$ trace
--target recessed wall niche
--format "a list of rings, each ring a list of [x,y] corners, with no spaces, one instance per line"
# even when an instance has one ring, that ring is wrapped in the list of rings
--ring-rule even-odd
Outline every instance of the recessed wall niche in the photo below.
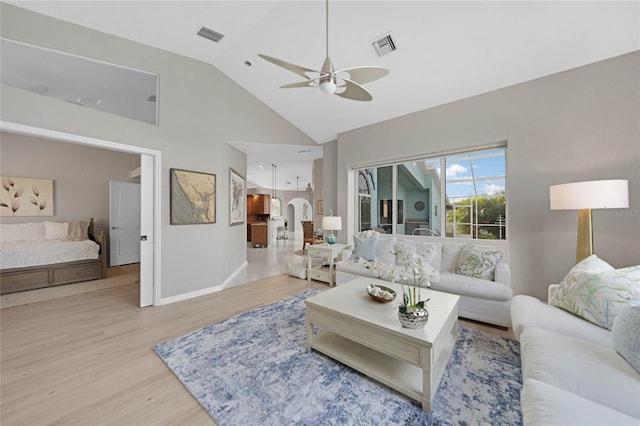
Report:
[[[33,45],[2,38],[0,39],[1,65],[0,75],[2,84],[90,108],[148,123],[158,125],[158,75],[153,73]]]

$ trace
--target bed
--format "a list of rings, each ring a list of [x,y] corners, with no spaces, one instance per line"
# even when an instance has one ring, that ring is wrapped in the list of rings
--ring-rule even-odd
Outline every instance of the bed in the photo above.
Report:
[[[105,278],[106,274],[106,264],[107,242],[104,232],[95,235],[93,218],[88,221],[58,222],[36,222],[20,224],[0,224],[0,294],[12,293]]]

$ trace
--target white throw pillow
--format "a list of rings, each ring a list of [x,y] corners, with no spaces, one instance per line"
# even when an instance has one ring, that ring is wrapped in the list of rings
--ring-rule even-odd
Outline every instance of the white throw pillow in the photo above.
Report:
[[[551,304],[604,328],[611,330],[615,320],[620,311],[631,299],[633,290],[640,292],[640,265],[615,270],[611,265],[593,255],[581,262],[573,268],[561,283],[559,287],[550,300]]]
[[[23,241],[41,241],[45,239],[45,227],[43,222],[34,222],[33,223],[13,224],[0,224],[0,241],[5,243]]]
[[[44,222],[45,226],[45,239],[50,240],[67,240],[68,236],[68,232],[69,224],[68,222]]]
[[[454,243],[444,242],[442,245],[442,250],[441,271],[454,272],[464,245],[459,243]]]
[[[389,264],[395,264],[396,260],[395,251],[396,237],[390,237],[388,238],[378,238],[376,245],[376,256],[375,260],[380,263]]]
[[[441,271],[442,263],[442,244],[433,242],[417,242],[417,253],[421,255],[424,258],[439,272]]]

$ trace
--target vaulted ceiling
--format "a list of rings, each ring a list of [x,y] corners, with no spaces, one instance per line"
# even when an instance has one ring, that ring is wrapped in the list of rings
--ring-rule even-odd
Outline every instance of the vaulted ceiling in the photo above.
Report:
[[[311,69],[319,70],[325,58],[325,2],[316,0],[282,1],[13,1],[7,2],[37,12],[210,63],[319,143],[335,140],[339,133],[414,112],[606,59],[640,49],[640,2],[588,1],[360,1],[330,0],[329,5],[329,55],[337,69],[368,65],[387,68],[390,75],[365,85],[374,98],[369,102],[359,102],[321,93],[318,88],[280,89],[282,85],[302,81],[301,77],[256,56],[262,53]],[[397,49],[380,58],[372,45],[373,40],[390,33]],[[204,26],[224,35],[218,43],[199,37],[196,33]],[[250,167],[258,166],[248,150]]]

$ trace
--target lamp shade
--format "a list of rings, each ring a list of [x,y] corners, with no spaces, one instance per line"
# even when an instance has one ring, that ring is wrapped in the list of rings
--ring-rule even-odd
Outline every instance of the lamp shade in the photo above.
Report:
[[[337,216],[324,216],[322,219],[322,229],[325,230],[341,230],[341,217]]]
[[[615,208],[626,208],[629,206],[628,195],[628,180],[622,179],[604,180],[577,182],[550,186],[550,206],[551,210],[569,210],[592,209]]]

